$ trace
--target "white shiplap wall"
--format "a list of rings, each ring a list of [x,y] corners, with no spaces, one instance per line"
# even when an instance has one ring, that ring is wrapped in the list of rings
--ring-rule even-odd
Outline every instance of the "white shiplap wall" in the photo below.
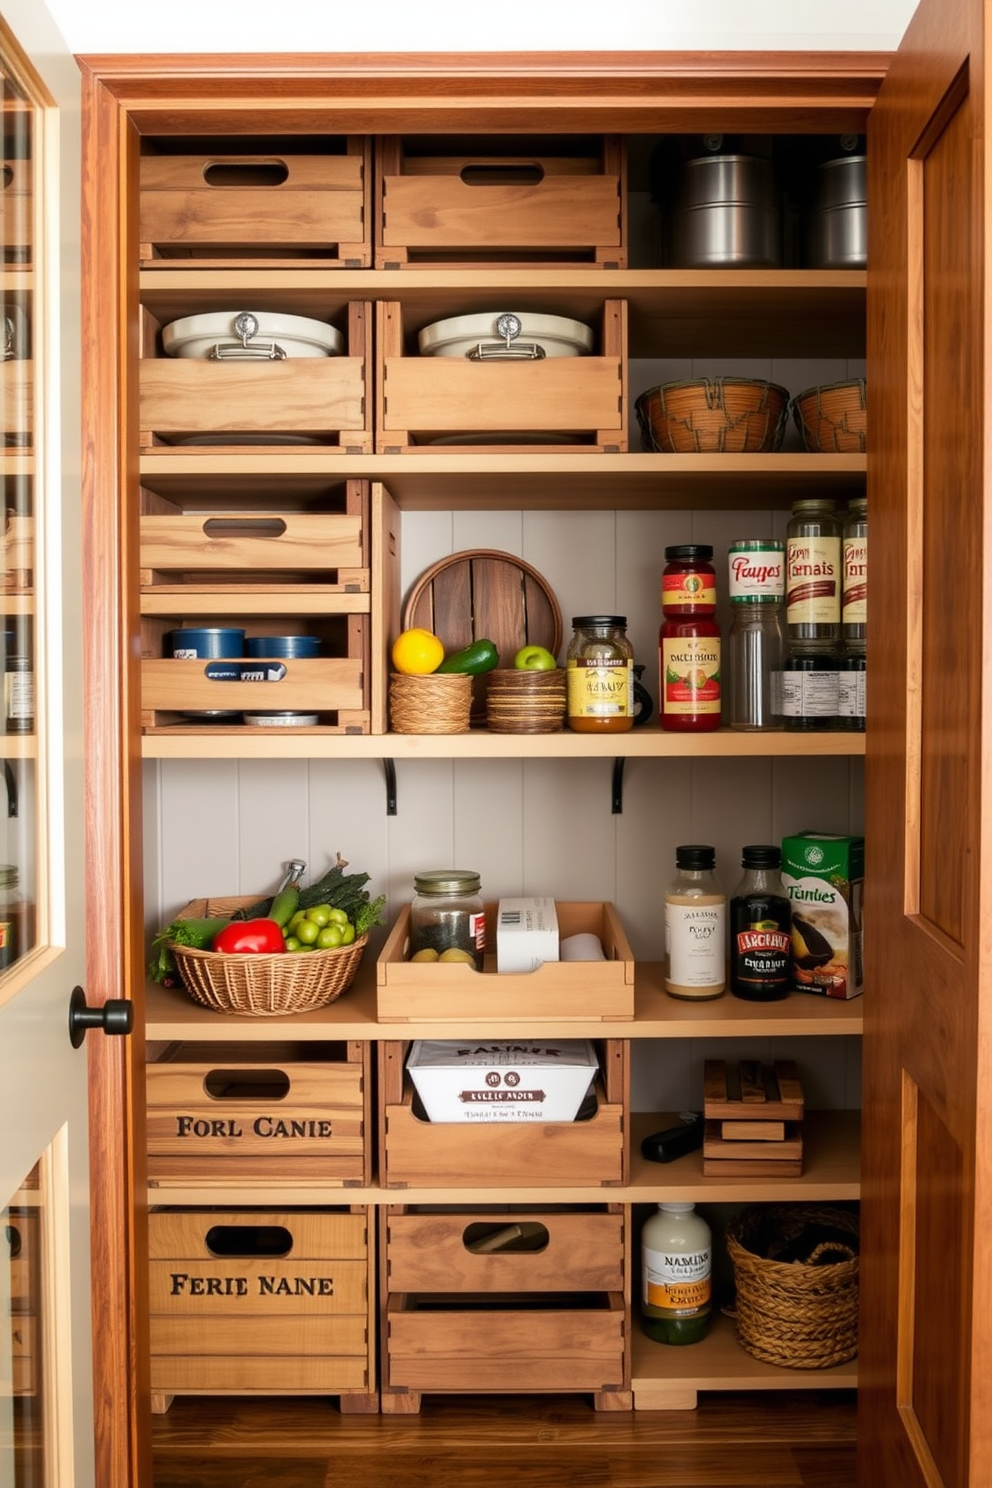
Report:
[[[740,846],[808,828],[838,833],[862,830],[862,762],[843,760],[696,760],[630,760],[625,769],[623,814],[612,814],[609,761],[401,762],[398,766],[398,815],[386,817],[382,765],[374,761],[165,762],[145,765],[146,903],[149,930],[165,921],[192,897],[266,891],[290,857],[303,856],[316,876],[340,854],[371,877],[374,891],[388,893],[391,918],[411,895],[414,872],[437,866],[468,866],[481,872],[485,896],[549,893],[560,899],[610,900],[619,906],[636,958],[658,960],[663,956],[662,897],[679,841],[712,841],[727,892],[737,882]],[[500,549],[524,558],[546,577],[559,599],[568,639],[573,613],[625,612],[637,657],[648,663],[644,681],[656,698],[659,583],[665,545],[692,539],[714,545],[720,590],[726,591],[723,555],[734,538],[785,533],[787,512],[685,511],[523,512],[508,510],[407,513],[402,518],[403,592],[436,559],[473,546]],[[770,1057],[772,1047],[659,1042],[641,1047],[635,1060],[634,1108],[685,1107],[698,1103],[703,1056]],[[721,366],[691,361],[633,364],[632,393],[670,376],[734,372],[781,381],[790,391],[862,372],[861,363],[750,361]],[[789,1043],[811,1086],[811,1102],[854,1107],[860,1102],[859,1041],[821,1038]]]

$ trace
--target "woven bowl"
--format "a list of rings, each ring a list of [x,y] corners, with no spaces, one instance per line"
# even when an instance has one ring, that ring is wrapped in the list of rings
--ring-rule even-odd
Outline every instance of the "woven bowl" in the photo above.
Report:
[[[308,1011],[327,1005],[347,990],[354,978],[368,939],[367,933],[345,947],[300,953],[264,954],[238,954],[196,950],[171,943],[170,947],[185,988],[195,1001],[214,1011],[257,1016],[279,1016]]]
[[[866,382],[863,378],[811,387],[797,395],[792,404],[793,418],[807,450],[814,452],[865,453],[867,422]]]
[[[492,732],[522,734],[557,732],[563,730],[567,708],[566,671],[562,667],[554,670],[534,671],[523,669],[497,669],[489,673],[486,700],[486,726]]]
[[[758,379],[725,377],[683,380],[655,386],[641,394],[634,404],[645,449],[660,453],[765,452],[778,449],[784,435],[789,403],[788,390],[776,384]]]
[[[393,732],[407,734],[448,734],[469,732],[473,692],[471,675],[458,673],[414,675],[391,673],[389,687],[390,724]]]
[[[858,1215],[846,1210],[824,1206],[787,1204],[752,1206],[742,1211],[727,1228],[727,1249],[733,1265],[736,1288],[737,1340],[754,1358],[783,1367],[807,1369],[827,1368],[854,1358],[858,1351]],[[825,1226],[848,1237],[851,1243],[820,1247],[821,1255],[814,1251],[809,1263],[766,1258],[768,1236],[786,1245],[812,1226]]]

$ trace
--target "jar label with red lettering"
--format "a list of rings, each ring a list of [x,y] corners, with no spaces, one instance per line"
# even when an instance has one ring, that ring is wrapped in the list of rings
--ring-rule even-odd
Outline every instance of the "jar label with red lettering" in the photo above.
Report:
[[[841,545],[839,537],[810,536],[789,539],[787,547],[787,620],[790,625],[807,624],[837,624],[840,620],[840,585]]]
[[[715,608],[716,602],[715,576],[711,573],[689,572],[663,574],[661,584],[663,609],[696,610],[711,610]]]
[[[842,620],[844,624],[865,624],[867,617],[867,536],[844,539],[843,554]]]
[[[719,715],[721,708],[720,670],[721,660],[721,645],[718,637],[683,637],[662,640],[661,655],[663,686],[662,711],[670,715]]]
[[[729,578],[728,591],[731,602],[756,599],[767,600],[781,600],[785,593],[785,559],[784,546],[761,549],[751,549],[744,551],[730,551],[728,561]]]

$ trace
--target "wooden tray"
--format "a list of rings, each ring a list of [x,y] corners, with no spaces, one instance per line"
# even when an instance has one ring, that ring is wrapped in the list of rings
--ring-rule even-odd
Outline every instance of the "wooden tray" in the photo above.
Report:
[[[524,560],[497,550],[473,549],[455,553],[428,568],[413,585],[403,606],[401,628],[422,627],[438,635],[448,653],[459,650],[478,639],[491,639],[496,646],[502,666],[512,666],[514,654],[525,644],[540,644],[558,658],[563,636],[561,611],[555,594],[543,576]],[[486,719],[486,677],[477,679],[473,691],[472,723],[484,726]]]

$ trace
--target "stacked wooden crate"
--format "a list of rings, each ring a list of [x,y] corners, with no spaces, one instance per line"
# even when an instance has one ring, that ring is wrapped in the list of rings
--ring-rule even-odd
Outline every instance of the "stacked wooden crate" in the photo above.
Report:
[[[717,1177],[750,1176],[801,1177],[803,1145],[801,1127],[805,1099],[795,1062],[782,1058],[765,1067],[759,1061],[741,1060],[733,1070],[722,1060],[706,1060],[704,1072],[704,1116],[703,1175]]]

